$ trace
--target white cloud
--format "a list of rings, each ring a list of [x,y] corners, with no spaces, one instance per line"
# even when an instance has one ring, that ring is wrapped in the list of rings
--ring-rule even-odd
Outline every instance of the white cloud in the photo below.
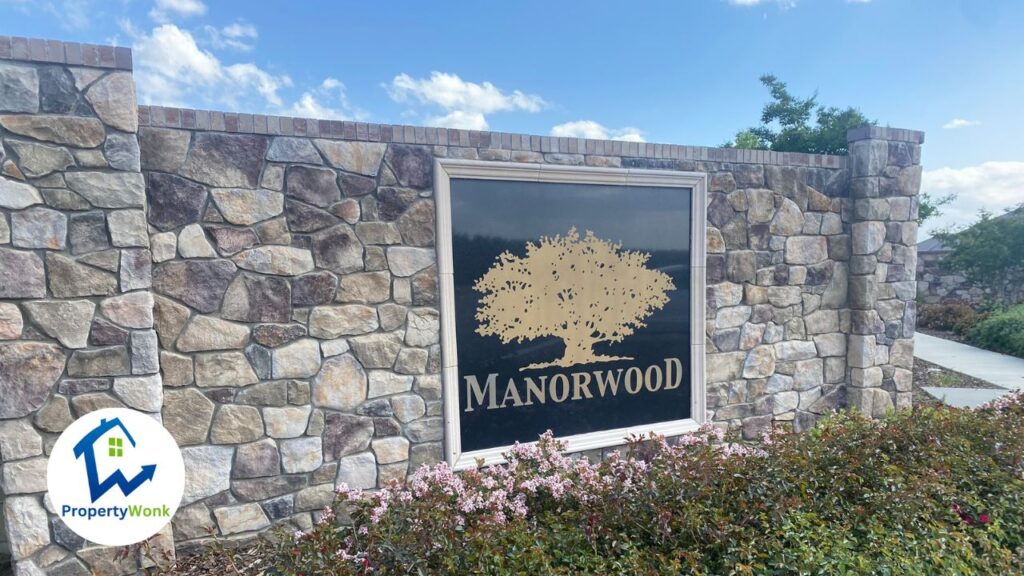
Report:
[[[186,18],[194,16],[200,16],[206,13],[207,7],[201,0],[156,0],[153,8],[150,10],[149,15],[155,21],[161,23],[167,23],[174,17],[179,17]]]
[[[986,162],[979,165],[956,169],[947,167],[924,171],[922,177],[922,192],[938,197],[957,192],[957,198],[953,203],[942,208],[943,215],[927,222],[918,238],[926,239],[935,229],[967,225],[977,221],[978,211],[984,209],[999,215],[1005,208],[1014,207],[1024,201],[1024,162]]]
[[[318,87],[305,91],[292,106],[281,110],[281,114],[286,115],[317,119],[346,120],[363,120],[369,116],[365,111],[352,107],[347,98],[345,84],[334,78],[327,78]]]
[[[425,124],[436,126],[478,130],[486,130],[488,126],[486,115],[504,111],[517,111],[536,112],[546,106],[546,102],[538,95],[525,94],[517,89],[507,94],[489,82],[479,84],[462,80],[458,75],[433,71],[429,78],[414,79],[407,74],[400,74],[384,87],[394,101],[402,103],[412,101],[441,108],[446,114],[427,117]]]
[[[220,49],[227,48],[244,52],[251,51],[255,46],[255,41],[258,37],[258,31],[254,25],[242,22],[236,22],[220,29],[209,25],[203,27],[207,37],[207,41],[213,48]]]
[[[645,142],[642,132],[636,128],[628,127],[617,129],[611,129],[591,120],[579,120],[556,125],[550,131],[551,136],[611,140],[618,140],[636,142]]]
[[[959,128],[970,127],[980,125],[979,121],[968,120],[959,118],[955,118],[943,125],[943,129],[955,129]]]
[[[197,98],[207,102],[226,106],[231,109],[238,109],[240,102],[254,92],[262,98],[264,106],[279,107],[284,104],[278,91],[293,84],[287,75],[272,74],[251,63],[223,64],[212,52],[200,48],[191,34],[172,24],[165,24],[154,28],[149,35],[141,34],[127,22],[121,26],[134,39],[133,48],[136,65],[135,75],[139,91],[139,98],[143,103],[176,106],[183,106],[186,100],[193,102]]]

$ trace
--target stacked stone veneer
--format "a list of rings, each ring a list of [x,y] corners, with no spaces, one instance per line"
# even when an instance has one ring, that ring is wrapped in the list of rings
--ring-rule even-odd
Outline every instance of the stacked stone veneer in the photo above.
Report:
[[[135,106],[126,51],[0,38],[0,125],[5,157],[0,185],[0,440],[7,545],[23,574],[130,573],[140,565],[136,556],[117,562],[109,550],[82,543],[45,511],[45,451],[71,419],[98,407],[125,405],[157,414],[182,447],[187,477],[184,499],[172,527],[177,547],[216,536],[245,537],[281,521],[307,528],[339,482],[370,489],[442,458],[443,431],[432,169],[434,157],[706,172],[708,176],[707,402],[710,420],[752,439],[775,424],[804,429],[833,408],[853,405],[875,415],[908,401],[910,342],[914,317],[912,281],[921,133],[880,128],[851,132],[850,157],[617,142],[275,117]]]

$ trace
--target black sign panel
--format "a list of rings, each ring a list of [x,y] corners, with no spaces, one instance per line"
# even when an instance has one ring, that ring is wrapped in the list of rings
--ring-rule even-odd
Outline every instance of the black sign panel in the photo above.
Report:
[[[467,452],[532,440],[549,428],[559,437],[691,418],[690,345],[690,283],[691,189],[679,188],[462,179],[451,179],[452,240],[461,450]]]

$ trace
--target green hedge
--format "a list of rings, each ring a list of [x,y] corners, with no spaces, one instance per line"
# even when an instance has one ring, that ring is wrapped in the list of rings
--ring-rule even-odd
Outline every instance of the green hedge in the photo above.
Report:
[[[971,343],[987,349],[1024,358],[1024,305],[1019,305],[1003,311],[995,313],[977,324],[969,333],[968,337]]]
[[[635,444],[622,456],[594,464],[565,457],[558,442],[545,435],[538,446],[518,446],[510,452],[508,465],[456,474],[443,465],[419,470],[405,487],[396,485],[369,495],[343,489],[336,504],[308,534],[283,534],[262,543],[266,574],[560,575],[663,574],[906,574],[1021,574],[1024,562],[1024,402],[1018,397],[978,411],[927,408],[897,413],[878,421],[842,414],[828,418],[805,434],[776,433],[754,446],[725,443],[709,428],[672,446],[659,439]]]

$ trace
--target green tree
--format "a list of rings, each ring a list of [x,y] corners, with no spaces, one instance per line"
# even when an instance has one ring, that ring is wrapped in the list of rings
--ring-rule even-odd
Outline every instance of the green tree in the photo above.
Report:
[[[1012,212],[1001,217],[994,217],[990,212],[982,211],[978,222],[968,228],[955,232],[948,230],[937,232],[934,236],[952,250],[943,260],[943,266],[952,271],[960,273],[971,283],[989,288],[997,294],[1002,302],[1010,304],[1013,294],[1019,293],[1019,288],[1024,280],[1024,204]]]
[[[917,221],[920,224],[931,218],[942,215],[941,208],[953,202],[958,196],[954,193],[950,193],[946,195],[938,197],[934,197],[928,193],[921,193],[919,199],[919,211]]]
[[[858,109],[851,107],[843,109],[818,105],[816,93],[808,98],[799,98],[792,95],[785,84],[773,75],[762,75],[759,81],[769,89],[771,99],[762,110],[761,125],[738,132],[728,146],[740,148],[825,154],[847,154],[846,131],[852,128],[876,122],[867,119]]]

